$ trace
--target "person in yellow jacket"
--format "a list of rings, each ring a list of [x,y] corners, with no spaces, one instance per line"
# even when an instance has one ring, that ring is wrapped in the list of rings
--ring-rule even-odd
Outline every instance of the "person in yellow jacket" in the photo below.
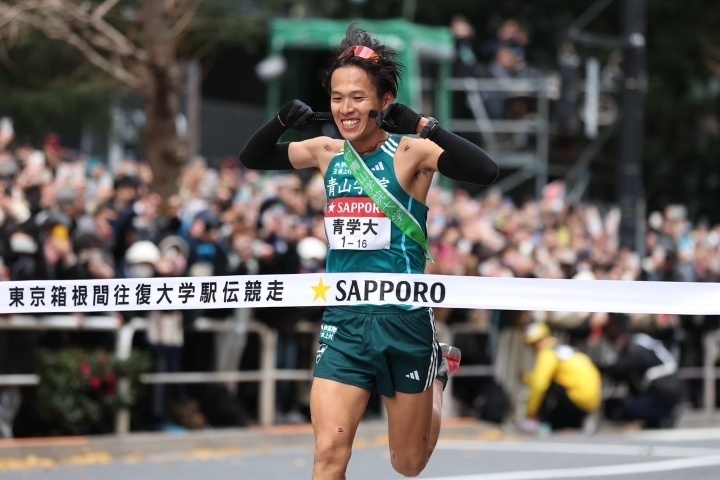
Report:
[[[531,323],[525,330],[524,342],[535,350],[536,358],[533,371],[525,376],[524,380],[531,387],[526,406],[526,418],[535,425],[548,424],[552,430],[583,428],[586,417],[600,409],[602,397],[602,384],[600,372],[587,355],[559,342],[557,338],[552,336],[546,323]]]

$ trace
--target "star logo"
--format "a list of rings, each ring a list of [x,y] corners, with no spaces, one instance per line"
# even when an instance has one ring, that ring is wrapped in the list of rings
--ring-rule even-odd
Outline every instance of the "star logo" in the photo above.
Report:
[[[332,203],[329,203],[327,206],[327,212],[329,213],[333,213],[335,211],[335,207],[336,205]]]
[[[320,279],[317,285],[310,287],[315,291],[315,295],[313,301],[315,301],[321,298],[325,301],[327,301],[326,295],[331,286],[327,285],[324,285],[322,279]]]

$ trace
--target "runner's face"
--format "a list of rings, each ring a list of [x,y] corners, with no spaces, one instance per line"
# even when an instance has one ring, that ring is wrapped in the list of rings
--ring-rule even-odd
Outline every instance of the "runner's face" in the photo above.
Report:
[[[330,96],[332,113],[339,130],[344,138],[354,143],[360,141],[373,139],[385,134],[377,126],[374,118],[369,115],[371,111],[379,112],[392,101],[392,97],[388,93],[382,101],[378,98],[376,89],[365,70],[354,66],[345,66],[335,70],[332,75]]]

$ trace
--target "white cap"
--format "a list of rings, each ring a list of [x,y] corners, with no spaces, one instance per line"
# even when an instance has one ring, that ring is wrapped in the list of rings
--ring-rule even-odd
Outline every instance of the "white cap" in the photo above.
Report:
[[[125,260],[127,264],[149,263],[154,265],[160,260],[160,252],[158,247],[153,243],[149,241],[137,241],[130,246],[125,255]]]
[[[591,270],[584,269],[579,271],[573,276],[574,281],[575,280],[595,280],[596,278],[594,274]]]
[[[315,237],[311,236],[301,239],[297,246],[297,252],[301,259],[308,260],[314,259],[315,260],[322,260],[326,259],[328,247],[323,241]]]

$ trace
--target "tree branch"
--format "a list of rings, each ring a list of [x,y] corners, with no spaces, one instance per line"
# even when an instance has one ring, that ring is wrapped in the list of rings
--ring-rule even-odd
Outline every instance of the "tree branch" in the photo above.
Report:
[[[175,50],[182,37],[187,33],[202,4],[202,0],[150,0],[137,4],[137,14],[141,15],[142,37],[134,38],[134,22],[128,21],[120,27],[108,21],[108,16],[121,5],[120,0],[105,0],[101,2],[79,2],[75,0],[16,0],[11,4],[4,0],[0,0],[0,51],[9,48],[10,44],[7,39],[19,38],[23,35],[16,25],[24,25],[40,32],[49,38],[71,45],[91,64],[119,82],[126,88],[145,96],[152,95],[150,88],[152,72],[164,72],[174,85],[178,74]]]
[[[705,59],[705,63],[708,67],[716,76],[720,78],[720,45],[714,43],[710,40],[704,37],[701,41],[705,50],[706,50],[707,54]]]
[[[177,39],[186,33],[194,18],[201,4],[200,0],[191,1],[187,4],[183,4],[182,13],[179,18],[172,27],[170,32],[171,38]]]
[[[0,28],[9,24],[23,23],[41,32],[49,38],[63,42],[74,47],[93,65],[114,78],[127,88],[141,94],[147,94],[147,82],[139,72],[140,68],[132,63],[143,62],[148,56],[102,18],[117,1],[109,0],[100,5],[92,17],[81,5],[63,0],[21,0],[13,6],[9,6],[6,2],[0,2]],[[125,65],[121,59],[129,60],[131,65]]]
[[[8,25],[12,25],[11,21],[20,19],[23,14],[27,11],[37,10],[45,6],[45,2],[42,0],[26,0],[25,2],[16,4],[12,6],[7,4],[6,2],[0,2],[0,29]]]
[[[147,56],[145,52],[109,23],[104,18],[109,12],[109,10],[120,0],[108,0],[90,13],[81,7],[75,6],[71,1],[62,8],[64,13],[71,16],[79,28],[94,34],[88,38],[90,43],[100,48],[116,54],[143,62],[147,60]]]
[[[104,18],[107,13],[109,13],[120,0],[106,0],[103,4],[99,5],[95,10],[92,16],[93,21],[100,21]]]

